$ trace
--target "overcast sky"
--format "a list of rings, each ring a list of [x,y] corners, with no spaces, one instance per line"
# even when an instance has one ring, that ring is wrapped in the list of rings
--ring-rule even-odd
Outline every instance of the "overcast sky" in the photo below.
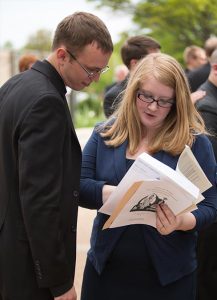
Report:
[[[95,4],[87,2],[84,0],[0,0],[0,47],[2,47],[6,41],[11,41],[14,47],[18,49],[24,45],[30,35],[35,33],[38,29],[47,29],[53,32],[60,21],[66,16],[76,11],[84,11],[93,13],[102,19],[108,28],[112,36],[113,42],[117,42],[119,39],[119,33],[125,30],[129,30],[132,26],[130,18],[121,13],[115,13],[115,14],[108,9],[96,9]]]

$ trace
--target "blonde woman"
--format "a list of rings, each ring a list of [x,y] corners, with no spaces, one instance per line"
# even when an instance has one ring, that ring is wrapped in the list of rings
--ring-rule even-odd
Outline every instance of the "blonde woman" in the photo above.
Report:
[[[95,219],[91,239],[91,247],[88,254],[84,275],[81,300],[156,300],[160,299],[175,300],[195,300],[197,262],[195,249],[197,238],[197,231],[214,221],[216,214],[216,208],[217,190],[215,184],[215,172],[216,164],[212,147],[206,135],[204,124],[194,107],[191,100],[189,89],[184,72],[178,62],[168,55],[158,53],[147,55],[136,67],[129,80],[124,97],[116,114],[95,129],[83,151],[83,155],[80,205],[92,209],[99,209],[118,184],[134,161],[142,152],[146,152],[172,168],[176,168],[178,158],[186,144],[190,146],[196,158],[213,186],[203,194],[205,199],[198,205],[198,209],[176,217],[165,203],[158,204],[156,210],[156,228],[146,225],[133,225],[105,230],[101,229],[108,217],[98,212]]]

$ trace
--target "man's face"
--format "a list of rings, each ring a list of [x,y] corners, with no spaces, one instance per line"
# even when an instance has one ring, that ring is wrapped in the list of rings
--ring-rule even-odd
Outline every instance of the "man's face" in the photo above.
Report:
[[[189,58],[188,67],[191,70],[193,70],[207,63],[207,57],[205,51],[202,49],[198,49],[194,54],[193,56]]]
[[[70,50],[66,49],[66,61],[60,72],[63,79],[65,83],[65,85],[75,90],[79,91],[88,86],[94,81],[97,82],[101,74],[100,71],[106,69],[110,57],[112,53],[104,53],[98,46],[96,42],[94,42],[84,47],[85,48],[79,53],[75,54],[70,52]]]

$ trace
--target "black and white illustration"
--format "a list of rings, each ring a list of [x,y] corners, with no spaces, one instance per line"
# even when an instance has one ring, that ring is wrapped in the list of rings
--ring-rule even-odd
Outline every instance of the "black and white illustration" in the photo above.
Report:
[[[152,193],[152,194],[147,195],[141,199],[140,199],[136,205],[134,205],[130,211],[130,212],[139,211],[149,211],[154,212],[156,211],[156,207],[158,204],[165,203],[165,202],[167,199],[166,197],[160,198],[156,193]]]

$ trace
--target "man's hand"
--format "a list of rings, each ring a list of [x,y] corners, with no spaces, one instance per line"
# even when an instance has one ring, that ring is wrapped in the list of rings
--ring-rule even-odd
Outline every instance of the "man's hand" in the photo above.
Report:
[[[194,104],[198,101],[202,99],[206,96],[206,91],[200,90],[198,90],[192,93],[191,94],[191,99],[193,104]]]
[[[54,298],[54,300],[76,300],[77,298],[77,296],[74,285],[72,288],[62,295]]]

